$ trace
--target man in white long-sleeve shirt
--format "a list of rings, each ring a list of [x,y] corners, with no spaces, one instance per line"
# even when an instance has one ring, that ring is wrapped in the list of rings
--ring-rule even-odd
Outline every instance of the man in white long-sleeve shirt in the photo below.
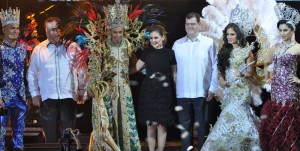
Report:
[[[195,114],[195,122],[199,124],[198,131],[198,149],[200,150],[204,142],[205,126],[205,101],[210,101],[213,97],[214,92],[217,90],[218,86],[217,72],[216,59],[216,51],[212,39],[201,35],[199,31],[200,27],[200,14],[192,12],[186,15],[185,20],[185,28],[188,35],[180,39],[175,42],[172,49],[174,50],[176,58],[177,64],[176,93],[177,99],[177,105],[182,107],[183,109],[178,112],[179,118],[179,122],[185,129],[181,131],[183,135],[183,133],[188,132],[188,136],[182,138],[182,151],[186,151],[189,146],[192,146],[192,133],[193,135],[192,110]]]
[[[60,26],[60,19],[56,17],[48,17],[45,22],[45,27],[47,39],[35,47],[31,57],[30,66],[28,70],[28,83],[30,92],[33,98],[32,101],[33,105],[40,106],[41,110],[41,117],[43,129],[45,133],[45,137],[46,143],[56,143],[59,137],[57,135],[58,131],[57,127],[61,127],[60,132],[67,128],[75,128],[76,101],[83,101],[83,96],[85,93],[85,88],[86,74],[84,70],[77,70],[72,68],[72,57],[74,56],[74,52],[67,52],[67,49],[61,40],[62,34]]]

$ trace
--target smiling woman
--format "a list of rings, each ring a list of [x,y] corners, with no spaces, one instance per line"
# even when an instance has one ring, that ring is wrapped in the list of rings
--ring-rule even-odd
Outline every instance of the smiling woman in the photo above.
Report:
[[[273,72],[272,77],[266,76],[266,81],[271,81],[271,100],[268,100],[263,107],[262,113],[266,118],[262,119],[260,128],[261,142],[262,148],[267,151],[272,150],[281,150],[285,151],[290,150],[298,150],[300,146],[297,142],[300,135],[300,115],[299,111],[300,103],[299,105],[300,91],[300,80],[297,74],[297,69],[299,68],[300,56],[300,45],[293,38],[296,28],[296,26],[300,20],[300,15],[298,11],[282,3],[276,4],[275,11],[280,19],[277,25],[282,42],[278,43],[272,47],[268,56],[265,61],[266,65],[273,63]]]
[[[150,34],[150,42],[152,47],[144,50],[140,58],[137,62],[132,72],[140,71],[145,65],[146,69],[146,77],[143,82],[141,87],[139,101],[138,118],[138,122],[143,125],[147,125],[147,140],[150,151],[154,151],[155,147],[156,139],[158,140],[158,151],[162,151],[164,150],[167,134],[167,126],[172,126],[175,122],[175,116],[173,100],[174,93],[173,80],[176,67],[175,55],[173,51],[163,47],[166,43],[166,32],[163,26],[157,25],[153,25],[148,30]]]
[[[250,103],[252,102],[251,97],[251,87],[249,80],[254,74],[254,69],[253,65],[254,59],[252,52],[251,52],[254,47],[250,45],[246,45],[244,34],[241,29],[242,27],[234,23],[229,23],[223,31],[223,40],[223,44],[218,56],[219,83],[222,88],[220,97],[221,107],[222,111],[215,125],[209,134],[201,150],[201,151],[222,150],[251,150],[260,151],[261,149],[259,143],[259,136],[256,124],[260,121],[257,116],[253,113]],[[239,69],[244,66],[243,70]]]

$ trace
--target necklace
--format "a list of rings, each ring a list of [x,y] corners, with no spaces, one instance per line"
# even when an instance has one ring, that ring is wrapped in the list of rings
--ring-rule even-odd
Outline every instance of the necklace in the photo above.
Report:
[[[276,56],[280,57],[284,55],[286,51],[290,48],[295,44],[296,44],[296,41],[291,42],[290,44],[288,44],[281,42],[279,45],[280,50],[278,52],[277,50]]]

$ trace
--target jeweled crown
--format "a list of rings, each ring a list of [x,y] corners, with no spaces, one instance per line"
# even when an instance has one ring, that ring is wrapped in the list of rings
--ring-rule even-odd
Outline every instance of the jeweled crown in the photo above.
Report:
[[[298,24],[300,20],[300,16],[299,12],[295,9],[289,6],[284,3],[277,3],[274,8],[276,16],[277,16],[279,20],[287,20],[292,21],[294,25],[297,25]]]
[[[117,0],[116,1],[114,5],[109,5],[106,7],[104,7],[104,12],[107,18],[108,24],[108,29],[114,28],[117,27],[124,27],[126,30],[128,27],[128,6],[126,5],[120,4],[120,2],[121,1]]]
[[[243,32],[244,36],[246,36],[250,35],[254,26],[254,18],[250,15],[248,10],[247,9],[243,9],[239,8],[239,5],[235,5],[237,6],[231,11],[230,20],[230,21],[228,22],[237,24],[242,32]]]
[[[1,9],[0,16],[2,24],[2,26],[4,26],[10,24],[15,23],[19,24],[20,18],[20,10],[18,8],[14,9],[11,9],[9,6],[9,9],[4,11],[5,10]]]

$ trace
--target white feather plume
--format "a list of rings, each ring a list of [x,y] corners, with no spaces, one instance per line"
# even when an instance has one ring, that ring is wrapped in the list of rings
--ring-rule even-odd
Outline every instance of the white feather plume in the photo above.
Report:
[[[267,37],[267,42],[269,47],[271,47],[275,44],[279,42],[279,33],[276,25],[277,25],[278,20],[275,13],[274,8],[276,4],[276,0],[206,0],[210,5],[203,8],[202,13],[203,18],[201,18],[201,23],[203,23],[200,30],[203,35],[211,37],[214,41],[217,46],[223,35],[222,31],[229,22],[229,19],[231,11],[238,4],[243,9],[248,9],[249,13],[255,18],[255,24],[262,29]],[[251,95],[253,99],[253,105],[260,105],[262,101],[261,100],[260,95],[261,91],[259,87],[255,86],[251,86]],[[259,39],[260,37],[256,37]],[[263,49],[266,50],[267,48]],[[264,54],[263,53],[258,54]]]

